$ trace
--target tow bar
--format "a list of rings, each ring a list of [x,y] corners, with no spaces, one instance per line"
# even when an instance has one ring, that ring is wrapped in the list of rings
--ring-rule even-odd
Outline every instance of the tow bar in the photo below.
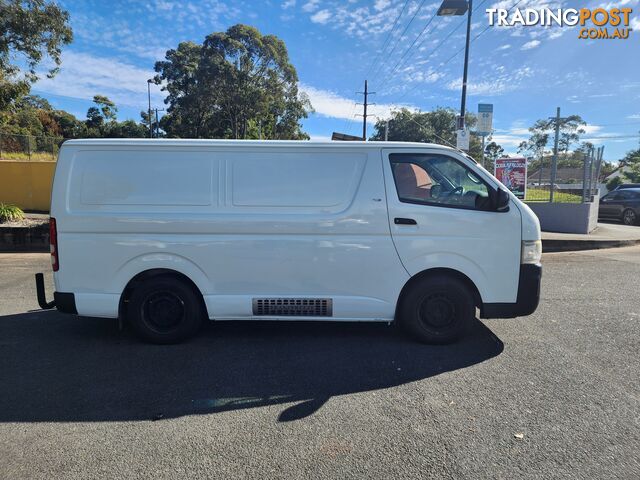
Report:
[[[56,307],[55,300],[47,303],[46,298],[43,273],[36,273],[35,276],[36,288],[37,298],[40,308],[47,310]]]

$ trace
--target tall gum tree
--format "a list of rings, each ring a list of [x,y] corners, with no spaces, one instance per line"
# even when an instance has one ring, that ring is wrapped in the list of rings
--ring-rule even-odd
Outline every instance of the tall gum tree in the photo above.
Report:
[[[248,138],[283,139],[309,139],[303,131],[299,120],[306,118],[311,108],[308,98],[298,90],[298,77],[294,66],[290,62],[284,41],[273,35],[262,35],[255,27],[239,24],[229,28],[226,32],[216,32],[207,36],[202,45],[191,42],[180,43],[177,48],[167,51],[165,60],[155,63],[156,80],[168,94],[165,102],[168,106],[167,111],[161,122],[161,127],[169,137],[196,138]]]

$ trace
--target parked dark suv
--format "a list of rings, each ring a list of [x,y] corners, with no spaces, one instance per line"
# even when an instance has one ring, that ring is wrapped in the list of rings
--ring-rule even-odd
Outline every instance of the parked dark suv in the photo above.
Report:
[[[624,183],[619,185],[613,190],[619,190],[633,188],[640,188],[640,183],[628,183],[624,184]]]
[[[626,188],[613,191],[601,198],[599,206],[599,219],[614,219],[621,220],[626,225],[636,225],[640,216],[640,188]]]

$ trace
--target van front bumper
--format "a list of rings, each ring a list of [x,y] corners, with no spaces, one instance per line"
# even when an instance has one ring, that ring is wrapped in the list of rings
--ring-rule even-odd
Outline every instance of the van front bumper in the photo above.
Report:
[[[481,309],[481,318],[512,318],[529,315],[535,312],[539,303],[542,268],[541,264],[525,264],[520,266],[519,282],[518,286],[517,299],[515,303],[483,303]]]

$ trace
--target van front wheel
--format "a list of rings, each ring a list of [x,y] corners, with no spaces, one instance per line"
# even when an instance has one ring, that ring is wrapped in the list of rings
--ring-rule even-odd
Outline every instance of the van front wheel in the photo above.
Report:
[[[136,288],[131,296],[127,312],[128,320],[139,337],[148,342],[159,344],[171,344],[180,342],[194,335],[202,324],[203,317],[200,299],[192,287],[185,282],[170,276],[151,277]]]
[[[475,307],[473,297],[467,286],[456,278],[445,276],[432,276],[416,281],[403,296],[398,310],[402,327],[418,340],[425,343],[444,344],[453,342],[462,336],[475,312]]]

